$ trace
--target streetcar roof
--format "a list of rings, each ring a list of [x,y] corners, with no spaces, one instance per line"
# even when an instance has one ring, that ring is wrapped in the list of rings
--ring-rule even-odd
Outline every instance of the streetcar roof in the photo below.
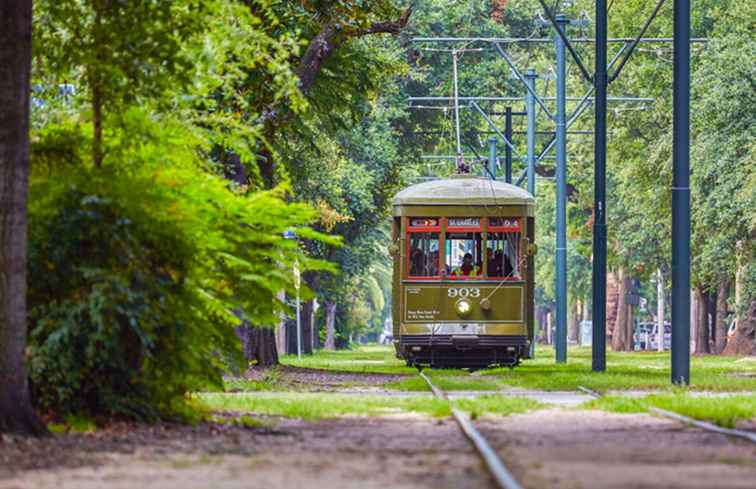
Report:
[[[516,205],[531,206],[535,203],[533,196],[525,190],[517,186],[500,181],[472,175],[455,175],[447,179],[432,180],[410,186],[397,193],[393,200],[393,206],[414,205]]]

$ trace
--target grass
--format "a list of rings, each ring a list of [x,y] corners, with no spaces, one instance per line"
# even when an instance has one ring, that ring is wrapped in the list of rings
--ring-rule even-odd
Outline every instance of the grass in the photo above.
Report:
[[[607,371],[602,373],[592,373],[591,368],[591,352],[589,348],[571,348],[568,353],[568,364],[554,364],[553,348],[539,347],[534,360],[525,361],[515,369],[495,369],[482,372],[482,376],[494,378],[504,386],[550,390],[575,390],[581,385],[602,393],[611,390],[653,390],[670,389],[669,352],[607,352]],[[738,376],[737,375],[756,373],[756,362],[744,361],[735,357],[703,356],[691,358],[691,390],[710,391],[756,391],[756,377]]]
[[[591,349],[582,347],[572,348],[568,351],[568,363],[555,365],[553,348],[538,345],[535,359],[525,361],[513,370],[505,368],[480,371],[474,376],[463,370],[424,370],[444,390],[495,390],[514,387],[519,388],[549,390],[575,390],[581,385],[603,393],[611,390],[665,390],[670,389],[669,352],[607,352],[607,372],[593,373],[591,369]],[[387,387],[407,391],[426,391],[428,387],[415,375],[416,370],[395,357],[393,347],[372,345],[350,350],[331,352],[320,351],[299,361],[295,356],[283,356],[282,363],[299,367],[360,373],[393,374],[404,374],[410,377],[390,383]],[[756,360],[746,357],[701,356],[691,358],[691,390],[704,391],[756,391]]]
[[[326,351],[321,349],[310,355],[304,355],[300,361],[296,355],[284,355],[279,359],[282,364],[298,367],[344,372],[382,374],[397,374],[412,375],[417,372],[414,368],[405,366],[404,361],[396,358],[392,347],[379,345],[369,345],[350,350]]]
[[[504,416],[513,414],[522,413],[546,407],[545,405],[524,397],[508,397],[497,395],[484,395],[474,398],[469,398],[457,399],[452,402],[454,406],[469,413],[472,419],[475,419],[486,414],[502,415]]]
[[[487,414],[506,415],[524,412],[542,407],[539,403],[525,398],[515,398],[492,395],[483,396],[473,399],[460,399],[450,402],[429,397],[358,396],[338,394],[286,393],[261,396],[253,394],[225,394],[210,393],[197,395],[210,408],[218,411],[249,412],[262,415],[291,417],[309,420],[316,420],[350,415],[355,416],[382,416],[401,413],[413,413],[436,417],[446,417],[451,415],[450,404],[470,413],[473,418]]]
[[[607,396],[585,403],[583,407],[593,409],[601,409],[607,411],[621,413],[640,413],[649,412],[650,406],[674,412],[692,418],[711,422],[720,426],[731,428],[740,420],[748,420],[756,417],[756,395],[710,396],[695,396],[681,391],[677,392],[650,395],[640,398],[634,398],[622,396]]]
[[[494,379],[483,379],[475,377],[457,375],[453,377],[449,377],[442,374],[426,371],[425,373],[430,375],[434,384],[441,389],[445,391],[495,391],[500,389],[501,385]],[[383,388],[415,392],[427,392],[429,388],[425,381],[418,376],[414,376],[385,384]]]
[[[281,393],[270,396],[257,396],[253,394],[201,394],[200,399],[212,409],[223,411],[252,412],[263,415],[280,416],[313,420],[349,415],[376,416],[406,412],[423,414],[435,417],[442,417],[450,415],[450,410],[447,402],[427,397],[407,397],[361,396],[333,394]]]

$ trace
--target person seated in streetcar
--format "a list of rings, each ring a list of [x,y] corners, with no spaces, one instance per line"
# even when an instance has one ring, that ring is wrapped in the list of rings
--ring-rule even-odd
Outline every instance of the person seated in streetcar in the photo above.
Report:
[[[456,276],[475,276],[479,274],[479,268],[473,264],[473,257],[471,253],[466,253],[463,257],[462,264],[454,270],[453,274]]]
[[[436,251],[431,251],[428,258],[427,266],[428,272],[427,276],[434,277],[438,275],[439,261],[439,253],[436,249]]]
[[[501,261],[496,259],[496,255],[492,249],[488,248],[487,251],[487,272],[489,277],[497,277],[501,276]]]
[[[424,253],[420,248],[416,248],[411,251],[410,256],[410,275],[415,276],[422,276],[424,262],[425,258]]]

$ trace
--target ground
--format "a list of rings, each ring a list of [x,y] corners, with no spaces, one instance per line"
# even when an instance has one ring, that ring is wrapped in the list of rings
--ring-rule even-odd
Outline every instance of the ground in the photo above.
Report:
[[[197,426],[171,424],[145,425],[116,423],[84,433],[67,433],[40,440],[5,437],[0,438],[0,489],[53,488],[266,488],[479,488],[494,487],[484,467],[449,415],[449,403],[436,400],[416,382],[414,372],[392,358],[388,348],[370,347],[349,352],[323,353],[299,361],[287,356],[282,367],[271,370],[251,369],[244,378],[228,379],[226,393],[197,393],[196,398],[209,406],[213,414]],[[540,359],[512,371],[429,371],[430,376],[451,393],[452,403],[471,414],[475,423],[525,488],[622,488],[626,487],[751,488],[756,477],[756,444],[704,431],[646,413],[647,406],[655,405],[726,425],[756,430],[756,362],[748,358],[695,358],[693,376],[709,388],[694,385],[690,392],[669,388],[660,381],[666,373],[663,354],[609,355],[609,375],[591,376],[586,351],[573,349],[567,366],[554,366],[548,350],[540,350]],[[598,402],[576,388],[578,381],[612,395]]]

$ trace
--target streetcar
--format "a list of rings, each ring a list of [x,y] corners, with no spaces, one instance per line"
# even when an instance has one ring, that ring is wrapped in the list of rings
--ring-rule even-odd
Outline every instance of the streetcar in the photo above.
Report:
[[[537,249],[534,242],[534,197],[518,186],[477,176],[458,174],[450,178],[428,181],[405,188],[394,197],[391,254],[393,258],[393,341],[398,357],[416,367],[477,369],[495,366],[515,367],[524,359],[532,358],[534,350],[534,257]]]

